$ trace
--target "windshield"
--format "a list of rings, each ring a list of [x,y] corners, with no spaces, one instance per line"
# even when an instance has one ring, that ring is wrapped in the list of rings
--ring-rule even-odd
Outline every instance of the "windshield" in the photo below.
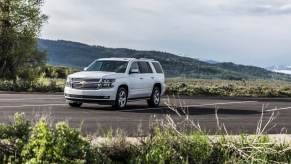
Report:
[[[99,71],[110,72],[121,73],[125,73],[128,63],[127,61],[97,61],[95,62],[90,65],[89,66],[86,71]]]

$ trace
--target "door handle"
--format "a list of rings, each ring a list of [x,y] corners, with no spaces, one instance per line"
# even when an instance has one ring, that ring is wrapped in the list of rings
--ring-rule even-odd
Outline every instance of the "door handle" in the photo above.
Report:
[[[153,79],[156,77],[151,77]]]
[[[142,80],[145,78],[140,78]]]

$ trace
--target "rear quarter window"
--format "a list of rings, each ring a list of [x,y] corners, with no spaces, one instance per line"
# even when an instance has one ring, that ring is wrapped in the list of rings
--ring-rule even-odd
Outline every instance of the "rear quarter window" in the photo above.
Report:
[[[161,66],[158,62],[152,62],[153,65],[157,73],[163,73],[163,70]]]

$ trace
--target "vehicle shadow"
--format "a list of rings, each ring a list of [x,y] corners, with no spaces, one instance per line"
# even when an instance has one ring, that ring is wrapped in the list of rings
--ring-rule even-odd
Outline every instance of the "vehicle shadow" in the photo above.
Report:
[[[151,108],[143,108],[145,109],[140,108],[137,110],[133,109],[121,110],[121,112],[143,113],[160,114],[166,114],[175,115],[178,113],[182,115],[209,115],[214,114],[216,113],[216,109],[215,108],[203,107],[190,107],[187,109],[177,108],[175,112],[167,107],[162,107],[160,108],[153,109]],[[255,110],[249,110],[233,109],[229,109],[219,108],[217,111],[217,114],[239,115],[254,115],[261,114],[261,111]]]
[[[101,106],[103,107],[97,106],[90,106],[82,107],[82,109],[100,111],[112,111],[121,112],[134,113],[155,114],[162,114],[177,115],[177,112],[182,115],[208,115],[215,114],[216,110],[215,108],[205,107],[190,107],[186,110],[179,108],[175,111],[172,110],[167,107],[153,108],[148,108],[147,106],[141,105],[130,105],[125,109],[121,110],[117,110],[113,108],[110,106]],[[217,112],[218,114],[237,115],[257,115],[262,113],[262,111],[260,110],[235,109],[223,108],[219,108]]]

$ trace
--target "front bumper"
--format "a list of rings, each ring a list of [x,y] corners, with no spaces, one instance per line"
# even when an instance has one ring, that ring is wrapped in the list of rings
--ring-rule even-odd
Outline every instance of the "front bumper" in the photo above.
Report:
[[[107,104],[108,102],[112,103],[111,102],[115,101],[116,97],[116,88],[103,89],[95,90],[86,90],[74,89],[69,87],[65,87],[64,91],[64,95],[67,100],[71,101],[88,102],[92,102],[101,103],[103,102]]]

